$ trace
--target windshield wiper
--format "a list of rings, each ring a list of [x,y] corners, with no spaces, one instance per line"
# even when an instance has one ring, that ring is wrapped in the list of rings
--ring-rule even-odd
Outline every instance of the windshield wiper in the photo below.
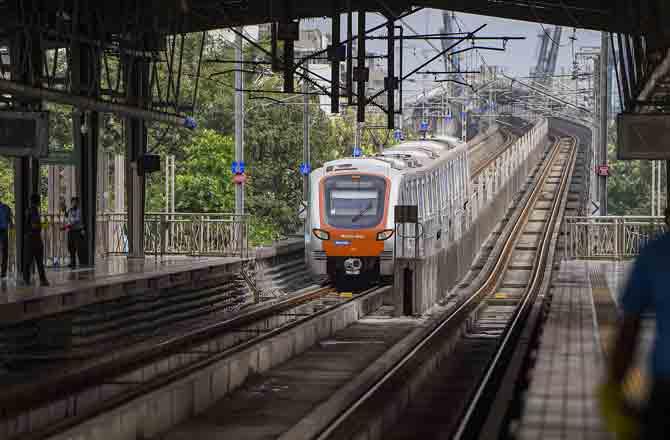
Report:
[[[357,221],[361,218],[362,218],[365,213],[373,207],[373,205],[372,201],[370,201],[367,206],[360,211],[357,215],[352,218],[352,223],[358,222]]]

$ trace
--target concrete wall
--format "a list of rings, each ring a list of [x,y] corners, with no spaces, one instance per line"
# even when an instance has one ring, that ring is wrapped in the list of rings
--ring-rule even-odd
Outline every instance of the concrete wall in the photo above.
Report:
[[[390,301],[395,307],[396,316],[404,314],[404,295],[412,295],[412,314],[423,314],[437,302],[466,275],[483,244],[499,223],[507,214],[508,209],[526,183],[527,177],[539,161],[545,149],[547,139],[543,130],[541,136],[535,136],[529,153],[524,160],[520,161],[515,170],[506,174],[503,170],[501,175],[493,178],[496,182],[490,181],[486,186],[495,188],[496,193],[487,199],[481,193],[474,199],[472,211],[463,216],[462,220],[454,220],[454,223],[465,222],[464,232],[456,232],[460,235],[444,244],[422,243],[424,251],[419,259],[398,257],[396,263],[393,288]],[[408,267],[413,278],[410,292],[405,289],[405,274]],[[497,164],[498,169],[503,164]]]
[[[257,288],[265,292],[288,291],[297,290],[314,283],[315,279],[305,261],[305,245],[303,236],[288,238],[269,247],[256,248],[254,265],[255,279]]]
[[[251,375],[264,372],[301,353],[319,341],[332,336],[336,332],[348,326],[381,306],[384,288],[363,296],[283,332],[279,332],[261,342],[232,350],[233,352],[159,388],[139,397],[132,399],[59,434],[46,437],[56,440],[132,440],[154,438],[186,419],[202,412],[217,401],[240,386]],[[63,408],[63,415],[58,415],[58,408],[54,407],[40,409],[21,420],[9,420],[0,425],[0,433],[8,433],[8,437],[20,435],[17,428],[26,433],[34,430],[30,422],[41,420],[38,415],[42,413],[62,418],[66,418],[67,408]],[[212,351],[231,343],[230,338],[234,338],[236,334],[227,334],[211,341],[201,347],[194,347],[194,351]],[[182,362],[187,352],[162,361],[168,363]],[[132,375],[118,381],[134,382],[140,378]],[[144,370],[134,374],[145,375]],[[152,371],[155,375],[156,366],[152,366]]]

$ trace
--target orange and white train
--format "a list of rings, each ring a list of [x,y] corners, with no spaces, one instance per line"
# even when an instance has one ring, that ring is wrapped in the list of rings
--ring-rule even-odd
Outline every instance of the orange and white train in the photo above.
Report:
[[[470,182],[467,146],[454,138],[431,138],[424,140],[408,141],[386,149],[375,156],[339,159],[328,163],[310,173],[310,189],[305,232],[306,260],[316,275],[326,275],[339,287],[363,286],[393,275],[395,227],[394,211],[395,205],[414,205],[418,207],[419,221],[445,221],[469,200]]]

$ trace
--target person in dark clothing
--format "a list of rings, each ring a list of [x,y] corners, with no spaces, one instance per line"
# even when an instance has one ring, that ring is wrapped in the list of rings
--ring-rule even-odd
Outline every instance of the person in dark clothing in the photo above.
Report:
[[[634,265],[629,281],[620,298],[621,319],[609,365],[606,381],[600,388],[601,407],[608,426],[617,434],[617,438],[625,438],[660,439],[667,438],[670,431],[670,354],[670,297],[668,293],[670,281],[670,234],[666,232],[652,241],[643,249]],[[634,355],[640,344],[640,331],[643,315],[652,313],[655,321],[655,336],[650,358],[651,389],[647,403],[640,415],[627,410],[622,385],[635,357]],[[666,224],[670,225],[670,208],[665,210]]]
[[[9,231],[12,225],[12,211],[7,205],[0,201],[0,274],[0,278],[4,279],[7,275],[9,246]]]
[[[83,229],[81,219],[81,211],[78,205],[78,197],[73,197],[71,201],[71,206],[67,216],[67,234],[68,248],[70,256],[70,268],[75,268],[77,263],[77,256],[79,257],[79,261],[81,265],[81,245]]]
[[[30,200],[31,204],[26,221],[26,249],[23,268],[23,279],[26,284],[30,284],[30,277],[32,269],[32,263],[35,262],[37,266],[40,279],[41,286],[49,286],[44,267],[44,247],[41,236],[41,218],[39,210],[40,202],[40,196],[37,194],[33,194]]]

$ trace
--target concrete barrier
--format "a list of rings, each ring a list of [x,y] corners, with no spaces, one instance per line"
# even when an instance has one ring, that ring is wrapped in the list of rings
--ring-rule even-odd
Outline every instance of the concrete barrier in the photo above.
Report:
[[[538,124],[490,166],[492,172],[484,171],[482,178],[486,181],[485,190],[478,192],[471,203],[475,206],[462,216],[466,222],[465,231],[451,240],[451,232],[440,244],[426,241],[420,244],[421,251],[419,258],[400,256],[396,256],[394,279],[391,303],[395,306],[396,315],[404,314],[405,295],[411,295],[412,314],[423,314],[437,302],[466,275],[485,241],[505,217],[520,191],[524,188],[528,175],[539,161],[547,144],[548,121],[544,120]],[[410,274],[413,278],[411,282],[411,292],[407,292],[405,276]],[[460,227],[458,218],[452,222]]]
[[[47,438],[58,440],[133,440],[156,437],[189,417],[202,412],[224,396],[238,387],[251,375],[261,373],[282,363],[291,357],[303,352],[320,340],[330,337],[336,332],[349,325],[381,306],[384,294],[389,288],[383,288],[350,301],[313,319],[296,325],[288,330],[276,331],[262,342],[236,348],[229,353],[158,389],[101,412],[75,427]],[[31,424],[33,417],[32,413],[21,420],[9,420],[0,425],[0,433],[7,435],[0,438],[11,438],[33,431]],[[230,343],[230,333],[210,342],[215,345]],[[179,362],[180,354],[165,362]],[[55,408],[48,407],[36,411],[53,412]]]

